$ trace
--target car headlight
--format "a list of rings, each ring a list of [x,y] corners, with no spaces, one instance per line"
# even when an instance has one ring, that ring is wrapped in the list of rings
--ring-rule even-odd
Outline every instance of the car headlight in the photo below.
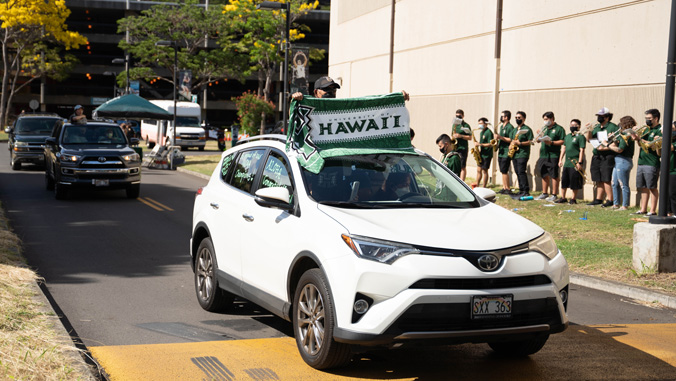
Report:
[[[419,250],[409,245],[388,241],[378,240],[370,238],[355,236],[350,236],[343,234],[341,236],[344,241],[353,251],[358,257],[387,264],[391,264],[398,259],[409,254],[420,254]]]
[[[138,153],[133,153],[135,154],[126,155],[122,157],[125,162],[132,162],[140,160],[140,157]]]
[[[546,232],[539,237],[529,242],[529,250],[538,252],[546,256],[550,259],[553,259],[558,253],[558,249],[556,244],[553,238],[550,233]]]
[[[77,162],[80,158],[79,156],[62,153],[60,156],[61,161],[64,162]]]
[[[27,147],[28,145],[28,143],[23,141],[17,141],[13,144],[17,147]]]

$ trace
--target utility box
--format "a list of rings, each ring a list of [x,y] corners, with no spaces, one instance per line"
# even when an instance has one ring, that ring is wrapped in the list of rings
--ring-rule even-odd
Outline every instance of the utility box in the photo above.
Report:
[[[656,272],[660,273],[669,272],[676,272],[676,225],[670,225],[652,224],[645,222],[634,224],[633,239],[633,257],[632,266],[639,274]]]

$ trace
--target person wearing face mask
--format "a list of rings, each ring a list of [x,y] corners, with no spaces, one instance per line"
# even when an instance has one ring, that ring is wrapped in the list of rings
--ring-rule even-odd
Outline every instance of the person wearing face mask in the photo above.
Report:
[[[488,127],[488,118],[483,117],[478,120],[478,129],[480,130],[479,141],[475,144],[475,148],[480,150],[481,164],[477,166],[477,177],[476,184],[483,184],[480,186],[486,187],[488,180],[488,172],[493,156],[493,149],[490,143],[494,136],[492,131]]]
[[[450,170],[458,176],[460,176],[461,168],[461,160],[459,155],[451,143],[451,139],[450,136],[446,134],[442,134],[437,138],[436,142],[442,155],[439,161],[443,164],[447,166]]]
[[[539,159],[535,165],[542,180],[542,194],[535,199],[541,200],[544,199],[551,202],[555,201],[557,198],[559,182],[559,162],[561,147],[564,143],[564,139],[566,135],[565,130],[555,122],[555,117],[553,112],[549,111],[542,115],[544,126],[542,131],[538,130],[536,133],[541,137],[535,141],[541,143]]]
[[[642,148],[639,153],[636,182],[636,186],[640,197],[640,210],[633,214],[644,214],[649,216],[656,215],[659,192],[657,187],[659,178],[660,158],[660,153],[653,149],[649,148],[647,154]],[[649,145],[658,137],[662,136],[660,120],[660,112],[656,109],[650,109],[645,112],[645,117],[646,125],[649,127],[640,138],[644,144]],[[648,202],[650,198],[650,211],[647,213]]]
[[[512,135],[513,137],[514,127],[510,124],[511,115],[511,111],[506,110],[501,113],[501,122],[499,127],[496,131],[495,137],[498,141],[497,149],[498,157],[498,164],[500,172],[502,176],[502,189],[498,193],[511,195],[512,193],[510,189],[510,180],[509,171],[512,159],[508,155]]]
[[[461,108],[456,111],[454,120],[452,124],[452,136],[457,142],[457,146],[456,150],[460,157],[461,163],[460,179],[464,181],[466,176],[466,165],[468,153],[468,141],[471,140],[471,130],[470,125],[463,120],[464,116],[464,112]]]
[[[584,181],[580,171],[584,172],[584,151],[586,144],[586,138],[578,133],[581,125],[580,119],[572,119],[570,123],[570,134],[566,135],[564,139],[564,143],[561,150],[558,164],[562,169],[561,179],[562,197],[553,202],[558,203],[563,203],[576,204],[577,192],[582,188]],[[569,187],[573,193],[571,199],[567,201],[566,194]]]
[[[525,124],[526,117],[526,113],[522,111],[518,111],[516,114],[516,118],[517,126],[514,130],[511,139],[513,144],[517,145],[519,149],[514,155],[513,160],[514,172],[516,173],[520,192],[512,197],[517,198],[530,195],[530,187],[526,171],[528,162],[530,155],[530,148],[531,142],[534,138],[531,128]]]
[[[635,149],[635,144],[629,134],[636,125],[634,118],[630,116],[625,116],[620,119],[619,127],[624,133],[608,145],[608,148],[617,154],[615,157],[615,164],[612,177],[613,207],[616,210],[627,210],[630,202],[629,173],[633,167],[633,157]],[[620,200],[623,202],[620,207]]]
[[[605,144],[599,144],[593,149],[592,154],[593,154],[590,167],[591,179],[595,183],[596,189],[593,202],[586,204],[590,206],[601,205],[607,207],[614,205],[611,185],[612,175],[615,164],[615,153],[607,147],[607,141]],[[586,136],[588,142],[596,141],[599,143],[603,143],[608,135],[618,130],[618,126],[611,122],[613,115],[608,108],[604,107],[596,113],[598,123],[594,127]],[[607,196],[607,201],[603,201]]]

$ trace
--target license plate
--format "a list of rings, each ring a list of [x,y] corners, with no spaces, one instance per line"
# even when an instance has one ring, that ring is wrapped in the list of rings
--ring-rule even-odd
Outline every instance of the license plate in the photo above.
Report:
[[[507,318],[511,317],[513,301],[513,295],[510,294],[506,295],[492,295],[474,296],[472,297],[471,314],[472,319],[482,319],[503,318]]]
[[[92,181],[94,185],[95,186],[99,187],[100,186],[109,186],[109,180],[107,179],[93,179]]]

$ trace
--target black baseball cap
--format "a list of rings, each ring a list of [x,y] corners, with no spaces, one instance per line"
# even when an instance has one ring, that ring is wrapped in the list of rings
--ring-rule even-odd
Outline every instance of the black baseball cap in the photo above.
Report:
[[[314,88],[316,89],[320,89],[331,88],[340,89],[340,86],[329,77],[327,76],[323,76],[325,77],[321,77],[315,81]]]

